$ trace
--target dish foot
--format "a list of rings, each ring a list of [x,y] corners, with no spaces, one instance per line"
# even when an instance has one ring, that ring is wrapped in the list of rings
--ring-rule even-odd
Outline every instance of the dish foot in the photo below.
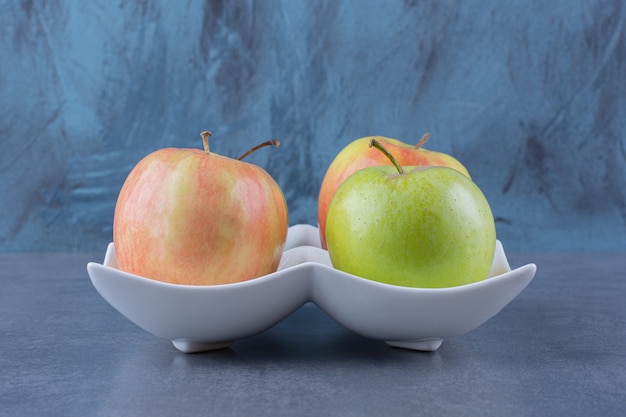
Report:
[[[221,349],[229,347],[233,342],[209,343],[189,340],[181,339],[177,339],[172,341],[173,345],[180,351],[186,353],[196,353],[201,352]]]
[[[429,339],[414,340],[404,341],[386,341],[387,344],[391,346],[396,347],[415,350],[422,351],[436,351],[441,345],[444,339],[438,338],[431,338]]]

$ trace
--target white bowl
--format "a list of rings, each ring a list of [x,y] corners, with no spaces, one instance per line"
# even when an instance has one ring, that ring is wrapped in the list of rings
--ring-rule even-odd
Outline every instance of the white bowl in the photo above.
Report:
[[[108,245],[103,265],[92,262],[87,265],[88,274],[95,288],[115,309],[141,328],[157,336],[171,340],[175,347],[184,352],[196,352],[226,347],[235,340],[259,333],[274,325],[304,304],[311,301],[342,325],[363,336],[386,341],[389,345],[417,350],[432,351],[438,349],[444,339],[459,336],[472,330],[494,316],[520,293],[534,277],[537,267],[531,263],[511,271],[500,241],[496,245],[494,259],[489,278],[479,282],[455,287],[431,289],[401,287],[372,281],[334,269],[327,252],[320,247],[318,229],[309,225],[296,225],[289,228],[285,250],[277,272],[245,282],[212,286],[191,286],[165,283],[124,272],[118,269],[113,242]]]

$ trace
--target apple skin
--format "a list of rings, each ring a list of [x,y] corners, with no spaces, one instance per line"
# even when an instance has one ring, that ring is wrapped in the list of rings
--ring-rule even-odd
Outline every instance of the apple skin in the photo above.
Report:
[[[404,174],[399,174],[395,167],[378,166],[365,168],[354,173],[339,187],[329,208],[326,233],[329,254],[334,268],[362,277],[388,284],[411,287],[434,288],[458,286],[485,279],[489,273],[495,251],[496,235],[494,219],[489,205],[478,186],[466,176],[449,167],[407,167]]]
[[[354,172],[365,167],[382,165],[391,166],[390,160],[378,150],[369,148],[370,139],[376,139],[392,153],[400,165],[407,166],[419,166],[423,165],[446,166],[453,168],[470,178],[470,174],[464,166],[455,158],[447,154],[428,150],[419,146],[407,144],[396,139],[379,136],[368,136],[353,141],[340,151],[328,168],[322,183],[318,200],[318,223],[322,248],[327,248],[325,235],[327,212],[333,197],[339,186]]]
[[[288,213],[285,198],[280,188],[270,175],[258,166],[197,149],[165,148],[154,152],[145,157],[133,168],[122,187],[115,207],[113,233],[115,247],[120,269],[141,276],[175,284],[202,285],[225,284],[253,279],[276,271],[281,258],[288,227]]]

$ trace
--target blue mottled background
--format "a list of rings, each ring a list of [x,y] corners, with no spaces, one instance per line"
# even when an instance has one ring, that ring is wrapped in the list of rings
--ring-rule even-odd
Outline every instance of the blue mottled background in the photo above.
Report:
[[[235,157],[263,139],[280,138],[282,148],[262,150],[248,159],[265,167],[282,186],[289,204],[291,223],[316,223],[316,198],[325,170],[337,152],[354,139],[368,135],[385,135],[413,143],[426,131],[433,133],[427,148],[452,154],[464,163],[489,200],[497,220],[498,235],[508,250],[626,250],[626,3],[620,0],[545,0],[265,1],[0,1],[0,251],[102,251],[111,239],[113,210],[118,191],[131,168],[144,155],[163,146],[201,147],[200,130],[213,130],[212,150]]]

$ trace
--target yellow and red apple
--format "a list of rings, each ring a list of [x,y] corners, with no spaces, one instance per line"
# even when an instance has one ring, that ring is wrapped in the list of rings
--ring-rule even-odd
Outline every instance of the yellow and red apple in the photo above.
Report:
[[[369,146],[372,139],[375,139],[393,154],[399,164],[406,166],[441,166],[453,168],[470,178],[468,171],[458,160],[447,154],[424,149],[422,146],[430,136],[427,132],[416,145],[407,144],[395,139],[379,136],[363,137],[352,142],[340,151],[330,165],[323,180],[318,201],[318,223],[321,242],[323,248],[327,248],[325,235],[327,214],[332,199],[340,185],[352,174],[361,169],[372,166],[392,166],[391,162],[384,154]]]
[[[288,212],[285,198],[280,188],[271,176],[259,166],[209,152],[207,131],[202,133],[206,149],[165,148],[155,151],[144,158],[132,169],[119,194],[114,213],[113,236],[117,259],[121,270],[145,277],[176,284],[199,285],[225,284],[253,279],[276,271],[283,251],[288,227]]]

